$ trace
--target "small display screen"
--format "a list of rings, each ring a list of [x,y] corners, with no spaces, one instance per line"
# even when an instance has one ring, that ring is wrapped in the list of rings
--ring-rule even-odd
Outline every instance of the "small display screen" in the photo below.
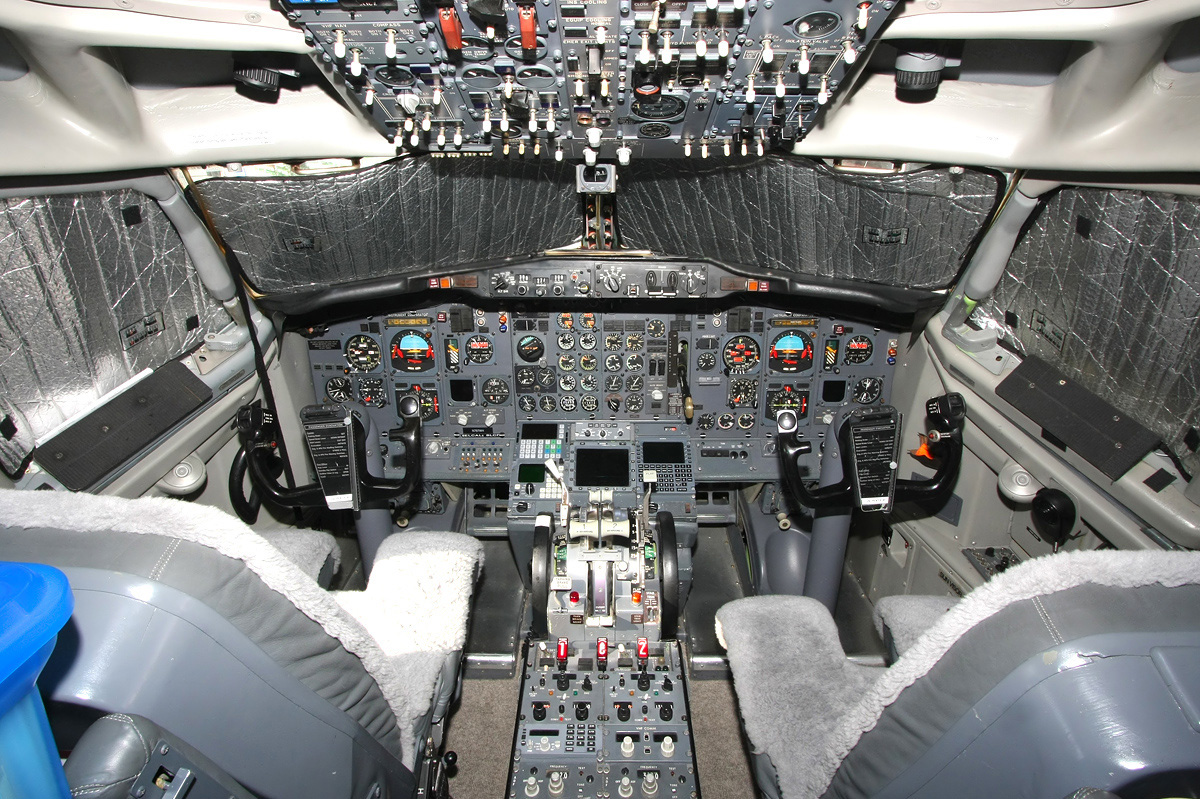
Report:
[[[553,440],[558,438],[558,425],[554,424],[540,423],[527,423],[522,426],[521,438],[530,440],[541,439],[549,439]]]
[[[581,487],[627,487],[629,483],[629,450],[624,448],[581,448],[576,451],[576,484]]]
[[[642,462],[648,464],[681,464],[685,462],[685,450],[682,442],[644,442],[642,448]]]
[[[823,383],[822,390],[822,401],[828,403],[839,403],[844,400],[846,391],[846,381],[842,380],[828,380]]]
[[[523,483],[534,483],[539,484],[545,482],[545,474],[546,470],[544,464],[536,463],[521,463],[518,469],[518,482]]]
[[[456,402],[470,402],[474,400],[474,382],[469,379],[451,379],[450,386],[451,399]]]

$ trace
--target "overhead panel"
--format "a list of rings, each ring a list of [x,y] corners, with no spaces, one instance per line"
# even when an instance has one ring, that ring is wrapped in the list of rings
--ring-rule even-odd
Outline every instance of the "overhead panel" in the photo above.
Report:
[[[800,141],[813,127],[838,92],[844,90],[896,5],[892,0],[520,0],[431,0],[415,3],[399,0],[284,0],[283,7],[316,48],[316,57],[350,102],[357,105],[387,138],[411,150],[518,157],[550,157],[627,162],[642,157],[752,157]]]

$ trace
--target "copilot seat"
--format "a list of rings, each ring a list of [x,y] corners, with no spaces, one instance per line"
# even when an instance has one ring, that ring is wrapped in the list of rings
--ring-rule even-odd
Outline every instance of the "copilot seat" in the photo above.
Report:
[[[891,636],[910,645],[888,668],[862,665],[846,657],[826,606],[805,597],[765,596],[735,600],[717,613],[718,633],[726,644],[743,722],[754,752],[757,783],[764,797],[958,797],[980,795],[1015,797],[1065,797],[1086,786],[1126,796],[1146,788],[1158,795],[1183,795],[1200,767],[1200,553],[1096,551],[1061,554],[1030,560],[997,576],[946,610],[933,600],[919,600],[892,618],[932,625],[923,634]]]

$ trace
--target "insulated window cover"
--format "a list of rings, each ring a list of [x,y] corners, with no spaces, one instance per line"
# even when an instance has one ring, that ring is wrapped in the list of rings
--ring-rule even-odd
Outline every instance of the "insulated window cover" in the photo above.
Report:
[[[1192,474],[1200,474],[1200,454],[1190,431],[1200,426],[1200,199],[1167,194],[1070,187],[1051,196],[1017,246],[987,311],[996,319],[1013,325],[1012,331],[1024,351],[1039,356],[1072,379],[1159,435]]]
[[[0,418],[11,417],[20,433],[0,441],[0,462],[10,473],[22,462],[34,440],[90,408],[101,397],[147,368],[156,368],[201,344],[205,333],[226,326],[229,317],[203,288],[173,226],[153,200],[131,189],[84,194],[0,200]]]
[[[237,252],[249,279],[260,292],[271,294],[329,286],[508,257],[525,256],[564,246],[579,238],[582,224],[573,166],[548,159],[502,161],[489,158],[441,159],[418,155],[355,171],[323,176],[212,179],[199,183],[196,188],[226,242]]]
[[[892,176],[842,174],[805,159],[775,156],[732,164],[684,160],[639,161],[619,173],[618,214],[623,246],[668,255],[711,259],[730,265],[915,288],[946,288],[960,271],[964,257],[998,199],[999,182],[991,173],[936,167]]]

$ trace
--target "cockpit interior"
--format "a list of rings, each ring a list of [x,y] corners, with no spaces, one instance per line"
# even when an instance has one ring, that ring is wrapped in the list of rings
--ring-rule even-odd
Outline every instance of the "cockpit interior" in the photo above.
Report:
[[[1200,1],[1167,0],[0,0],[0,799],[785,799],[973,796],[1120,799],[1200,795],[1200,339]]]

